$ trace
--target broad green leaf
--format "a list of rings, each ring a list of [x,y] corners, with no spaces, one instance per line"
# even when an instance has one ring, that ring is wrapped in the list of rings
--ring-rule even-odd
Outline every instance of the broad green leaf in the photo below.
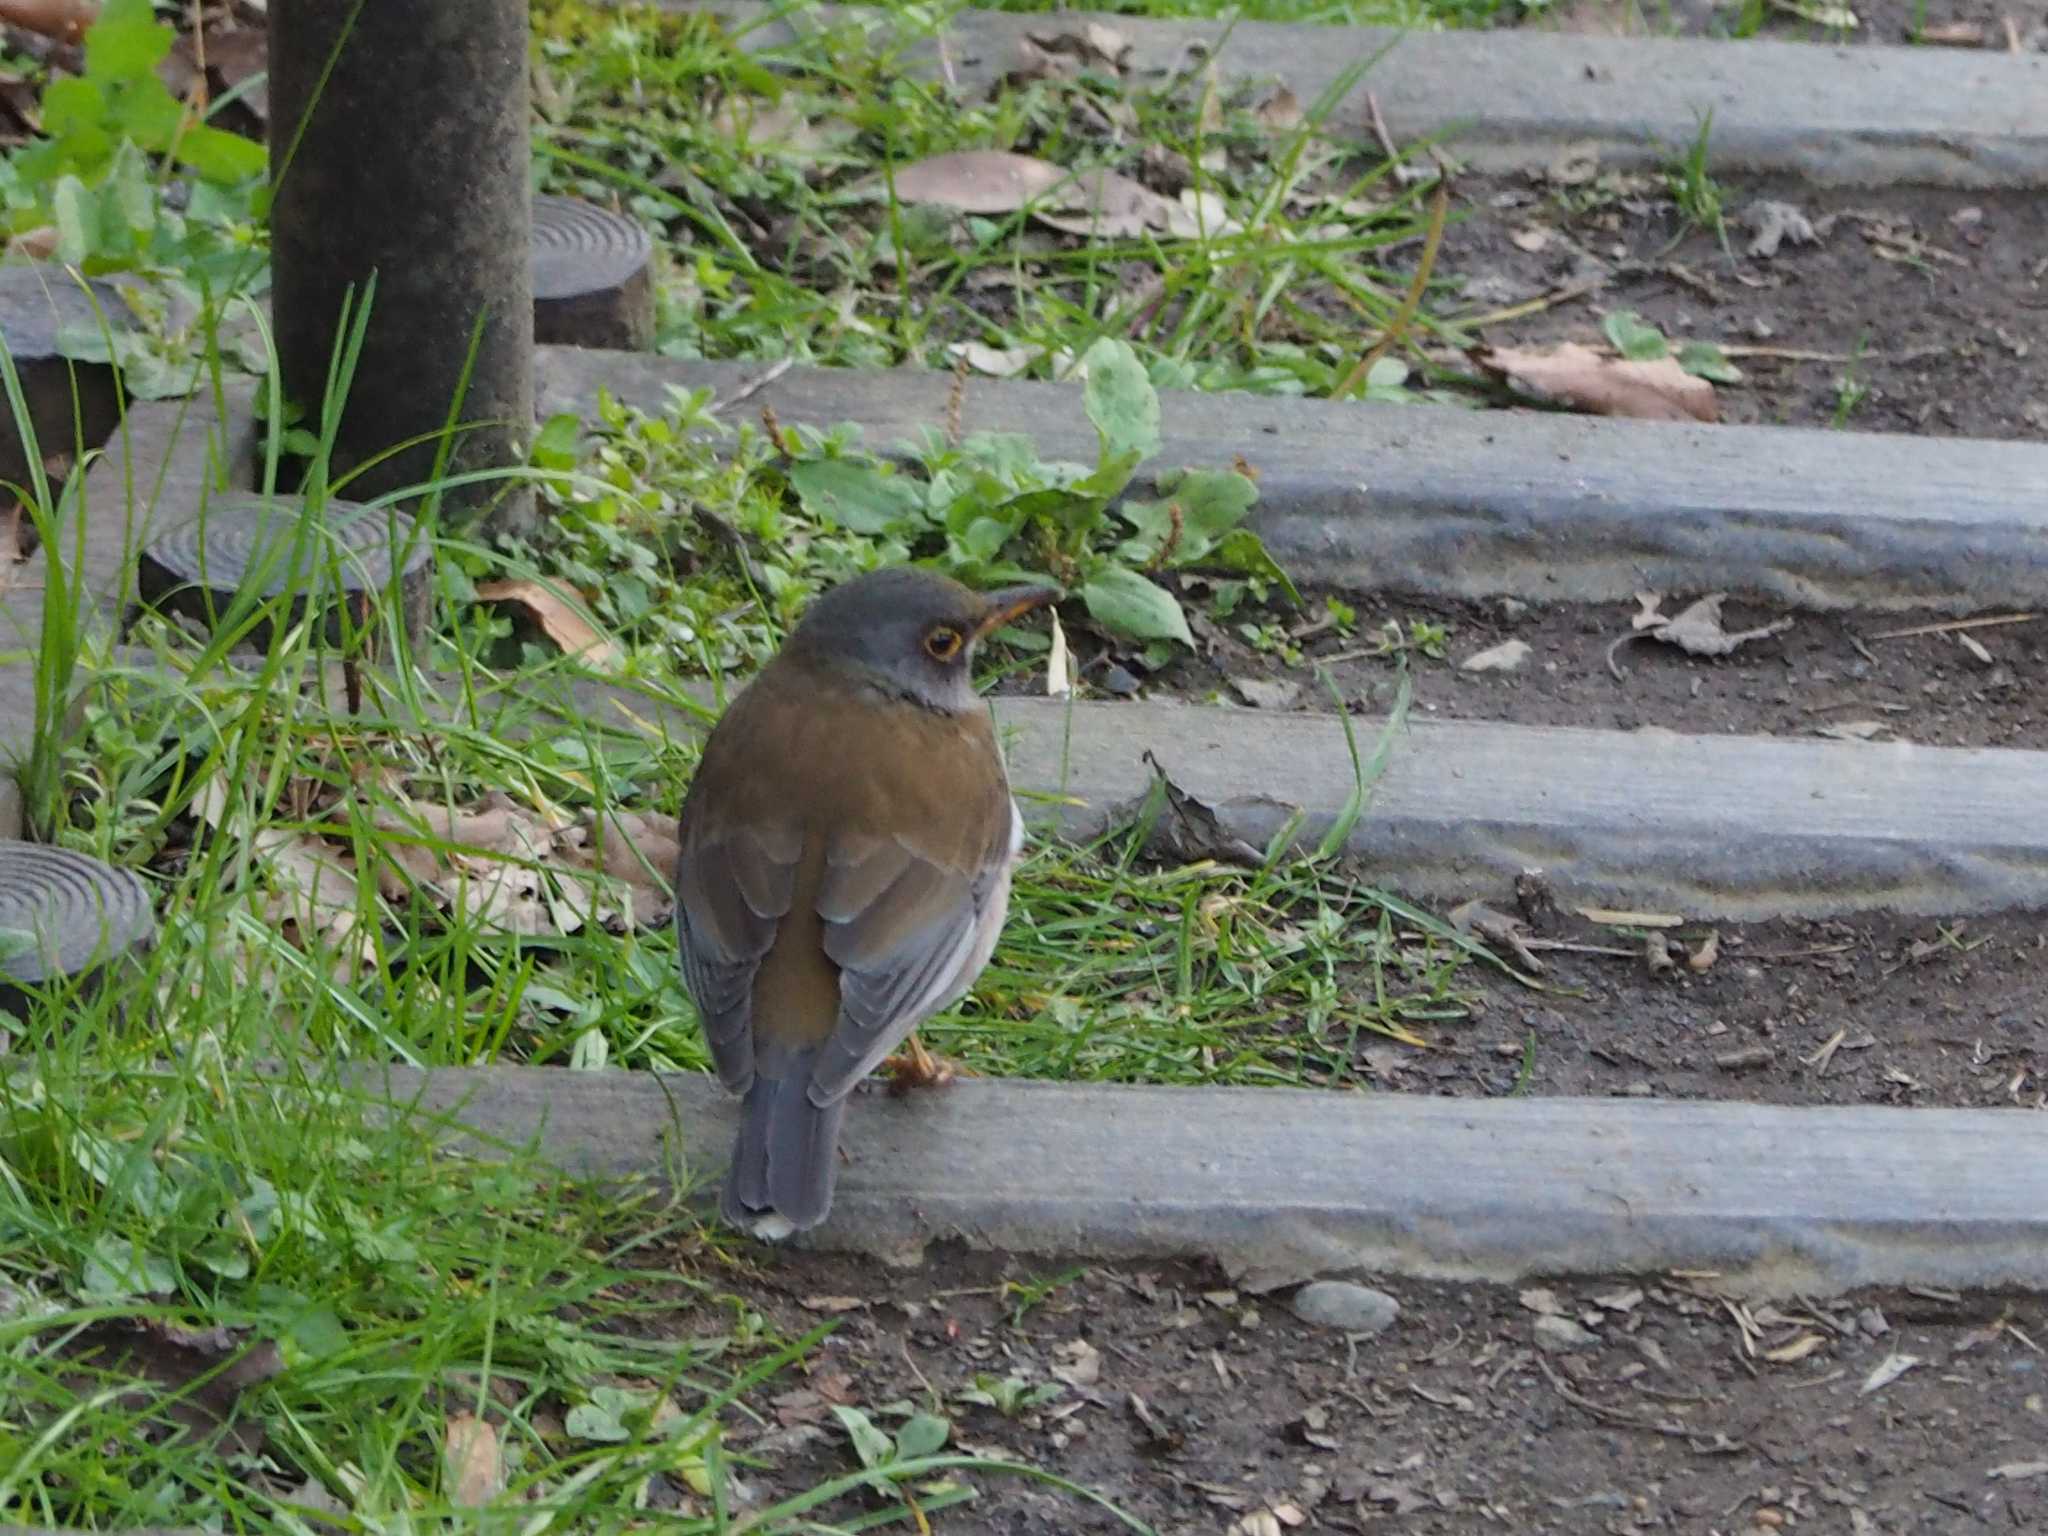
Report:
[[[109,0],[83,36],[87,77],[99,81],[116,82],[135,81],[149,75],[172,48],[173,29],[156,21],[150,0]]]
[[[58,181],[52,195],[52,213],[58,233],[57,259],[65,265],[81,265],[92,252],[98,225],[98,207],[94,195],[77,176],[66,175]]]
[[[38,950],[38,940],[35,932],[20,929],[0,928],[0,967],[4,967],[7,963]]]
[[[1743,382],[1744,374],[1727,356],[1721,347],[1711,342],[1694,341],[1682,344],[1677,354],[1680,365],[1686,372],[1715,382],[1732,384]]]
[[[913,1415],[897,1432],[895,1439],[895,1453],[898,1460],[908,1460],[935,1454],[945,1445],[950,1435],[950,1424],[946,1419],[933,1414],[920,1412]]]
[[[1609,341],[1626,360],[1651,361],[1668,355],[1669,348],[1662,334],[1653,326],[1643,322],[1635,312],[1627,310],[1610,311],[1603,322],[1603,330]]]
[[[833,1411],[847,1432],[858,1457],[864,1467],[873,1469],[887,1464],[892,1458],[894,1448],[890,1437],[874,1425],[867,1415],[857,1408],[834,1403]]]
[[[1081,595],[1090,615],[1109,632],[1129,640],[1176,640],[1193,649],[1194,640],[1177,599],[1141,574],[1111,565],[1092,574],[1082,584]]]
[[[268,164],[266,146],[243,136],[203,125],[188,129],[177,146],[177,159],[208,181],[225,185],[232,185],[264,173]]]
[[[843,459],[817,459],[798,464],[789,471],[789,480],[805,510],[851,531],[871,536],[885,533],[922,518],[922,497],[919,487],[905,476],[886,474],[874,467]]]
[[[1295,606],[1300,606],[1301,596],[1291,578],[1269,553],[1255,532],[1240,527],[1224,536],[1206,558],[1204,563],[1267,579],[1277,584]]]
[[[531,455],[533,463],[538,467],[555,470],[570,470],[576,465],[581,434],[581,419],[576,413],[560,412],[549,417],[535,438]]]
[[[563,1427],[570,1436],[583,1440],[605,1443],[623,1442],[630,1438],[630,1432],[611,1408],[595,1402],[572,1406],[565,1418]]]
[[[1101,468],[1128,460],[1132,468],[1159,451],[1161,415],[1158,396],[1131,346],[1121,340],[1103,337],[1085,353],[1084,408],[1099,437]]]
[[[112,98],[109,126],[115,131],[125,134],[147,149],[160,151],[168,147],[183,118],[183,108],[154,75],[123,88]]]
[[[42,119],[44,132],[54,139],[64,139],[84,130],[104,128],[107,117],[107,102],[105,96],[89,82],[73,76],[64,76],[50,82],[44,90],[42,101]]]
[[[133,236],[142,237],[154,232],[157,222],[159,203],[147,156],[134,143],[123,143],[116,152],[102,189],[103,220],[111,213]],[[111,234],[103,222],[103,234]]]

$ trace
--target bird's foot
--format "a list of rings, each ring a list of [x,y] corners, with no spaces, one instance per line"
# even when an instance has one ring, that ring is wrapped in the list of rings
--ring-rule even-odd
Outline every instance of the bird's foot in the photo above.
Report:
[[[928,1051],[914,1033],[906,1041],[904,1050],[885,1059],[881,1067],[889,1081],[891,1092],[898,1095],[915,1089],[943,1088],[966,1070],[957,1063]]]

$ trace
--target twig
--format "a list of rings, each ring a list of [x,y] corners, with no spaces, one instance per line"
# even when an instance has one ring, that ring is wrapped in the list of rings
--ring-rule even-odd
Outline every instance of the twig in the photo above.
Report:
[[[1600,276],[1580,280],[1522,302],[1477,316],[1460,319],[1457,323],[1463,329],[1474,329],[1507,322],[1547,310],[1559,304],[1583,297],[1607,285],[1608,278]]]
[[[728,407],[742,403],[777,381],[795,365],[795,357],[784,357],[773,364],[756,377],[745,384],[726,400],[715,402],[707,408],[707,415],[716,416]]]
[[[1955,632],[1997,626],[2004,626],[2033,621],[2042,616],[2035,613],[2014,613],[2002,615],[1933,623],[1887,631],[1868,636],[1870,640],[1877,641]]]

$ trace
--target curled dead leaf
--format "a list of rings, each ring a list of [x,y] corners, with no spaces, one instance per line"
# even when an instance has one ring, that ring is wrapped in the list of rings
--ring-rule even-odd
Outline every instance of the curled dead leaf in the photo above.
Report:
[[[1039,158],[1006,151],[976,150],[951,152],[928,158],[897,170],[893,182],[897,197],[906,204],[939,206],[976,214],[1014,213],[1046,195],[1067,179],[1066,171]]]
[[[603,636],[569,600],[542,582],[520,579],[508,579],[479,584],[476,590],[479,599],[488,602],[509,602],[524,608],[550,640],[568,654],[594,667],[609,669],[617,666],[623,658],[615,643]]]
[[[449,1417],[443,1443],[443,1487],[451,1504],[473,1509],[489,1503],[503,1491],[503,1469],[497,1433],[487,1421],[459,1412]]]
[[[1472,354],[1478,366],[1522,390],[1592,414],[1641,419],[1712,423],[1718,420],[1718,407],[1712,383],[1685,371],[1674,356],[1636,360],[1608,356],[1581,344],[1567,342],[1546,350],[1482,347]]]

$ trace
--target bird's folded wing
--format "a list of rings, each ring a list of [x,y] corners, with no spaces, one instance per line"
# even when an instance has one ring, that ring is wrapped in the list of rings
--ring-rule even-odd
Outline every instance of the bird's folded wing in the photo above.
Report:
[[[926,1017],[955,998],[973,978],[962,973],[980,945],[985,923],[1002,919],[996,908],[1011,854],[1007,838],[998,834],[987,839],[974,866],[964,869],[902,837],[845,837],[830,850],[816,906],[825,924],[826,953],[841,968],[839,1018],[814,1067],[809,1096],[819,1104],[833,1102],[869,1073]]]
[[[772,824],[718,828],[702,836],[686,836],[677,871],[676,908],[683,980],[702,1017],[705,1035],[722,1082],[733,1092],[744,1092],[754,1077],[754,1053],[750,1013],[753,982],[763,957],[774,943],[779,921],[789,911],[803,842],[799,828]]]

